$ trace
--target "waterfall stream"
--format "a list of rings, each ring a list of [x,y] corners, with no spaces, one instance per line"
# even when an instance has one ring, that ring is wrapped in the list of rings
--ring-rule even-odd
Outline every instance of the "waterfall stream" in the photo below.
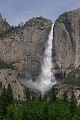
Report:
[[[41,92],[43,96],[45,92],[50,90],[55,83],[56,85],[56,82],[53,75],[52,70],[51,72],[52,66],[52,46],[53,32],[53,24],[52,27],[48,37],[47,43],[45,45],[45,50],[43,60],[41,67],[41,73],[36,81],[34,82],[31,80],[21,80],[21,82],[29,88],[33,89],[34,90],[35,89],[39,91],[41,91]]]
[[[42,65],[41,69],[41,73],[38,78],[39,84],[38,83],[39,87],[39,88],[42,93],[42,94],[50,89],[51,89],[51,88],[55,83],[56,85],[56,82],[53,75],[51,71],[52,65],[52,46],[53,32],[53,24],[50,32],[50,33],[48,37],[47,44],[45,46],[45,51]]]

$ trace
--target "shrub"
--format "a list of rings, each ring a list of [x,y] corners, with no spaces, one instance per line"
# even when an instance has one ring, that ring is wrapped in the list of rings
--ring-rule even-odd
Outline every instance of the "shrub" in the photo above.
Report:
[[[10,68],[9,67],[11,66],[5,62],[0,60],[0,69]]]

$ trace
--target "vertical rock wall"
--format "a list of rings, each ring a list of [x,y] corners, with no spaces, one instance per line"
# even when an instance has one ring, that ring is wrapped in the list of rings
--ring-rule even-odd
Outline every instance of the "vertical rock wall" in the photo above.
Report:
[[[79,9],[72,11],[63,13],[63,14],[59,16],[59,17],[56,21],[54,25],[53,36],[53,46],[52,53],[54,68],[53,68],[56,73],[59,71],[59,72],[63,72],[66,71],[66,72],[74,68],[74,67],[78,67],[80,63],[80,9]]]

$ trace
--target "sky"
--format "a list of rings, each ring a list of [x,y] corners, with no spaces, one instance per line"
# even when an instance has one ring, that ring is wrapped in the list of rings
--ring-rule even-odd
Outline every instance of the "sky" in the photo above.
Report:
[[[75,9],[80,8],[80,0],[0,0],[0,11],[3,17],[6,18],[6,19],[9,23],[11,25],[17,25],[22,22],[24,22],[24,23],[30,19],[34,17],[38,17],[41,16],[49,19],[52,20],[53,24],[55,21],[58,17],[58,16],[66,11],[74,10]]]

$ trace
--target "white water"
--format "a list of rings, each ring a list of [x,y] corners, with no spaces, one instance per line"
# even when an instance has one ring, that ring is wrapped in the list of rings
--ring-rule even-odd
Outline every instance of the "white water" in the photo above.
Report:
[[[36,90],[42,91],[40,92],[44,95],[45,92],[51,89],[54,84],[56,84],[56,82],[51,71],[52,66],[52,62],[51,57],[52,59],[51,55],[52,57],[52,46],[53,32],[53,26],[52,24],[52,28],[48,37],[47,44],[45,46],[45,51],[42,65],[40,66],[42,66],[41,69],[41,73],[36,81],[36,82],[31,81],[33,80],[30,80],[26,81],[28,80],[23,80],[24,84],[28,87],[34,89],[38,89]]]
[[[52,58],[51,60],[52,56],[52,46],[53,32],[53,26],[52,24],[52,28],[48,37],[48,39],[47,43],[45,47],[44,59],[42,65],[41,71],[42,71],[40,76],[38,78],[39,83],[39,87],[42,93],[42,94],[48,90],[55,84],[57,83],[55,81],[53,75],[51,71],[52,65]]]

